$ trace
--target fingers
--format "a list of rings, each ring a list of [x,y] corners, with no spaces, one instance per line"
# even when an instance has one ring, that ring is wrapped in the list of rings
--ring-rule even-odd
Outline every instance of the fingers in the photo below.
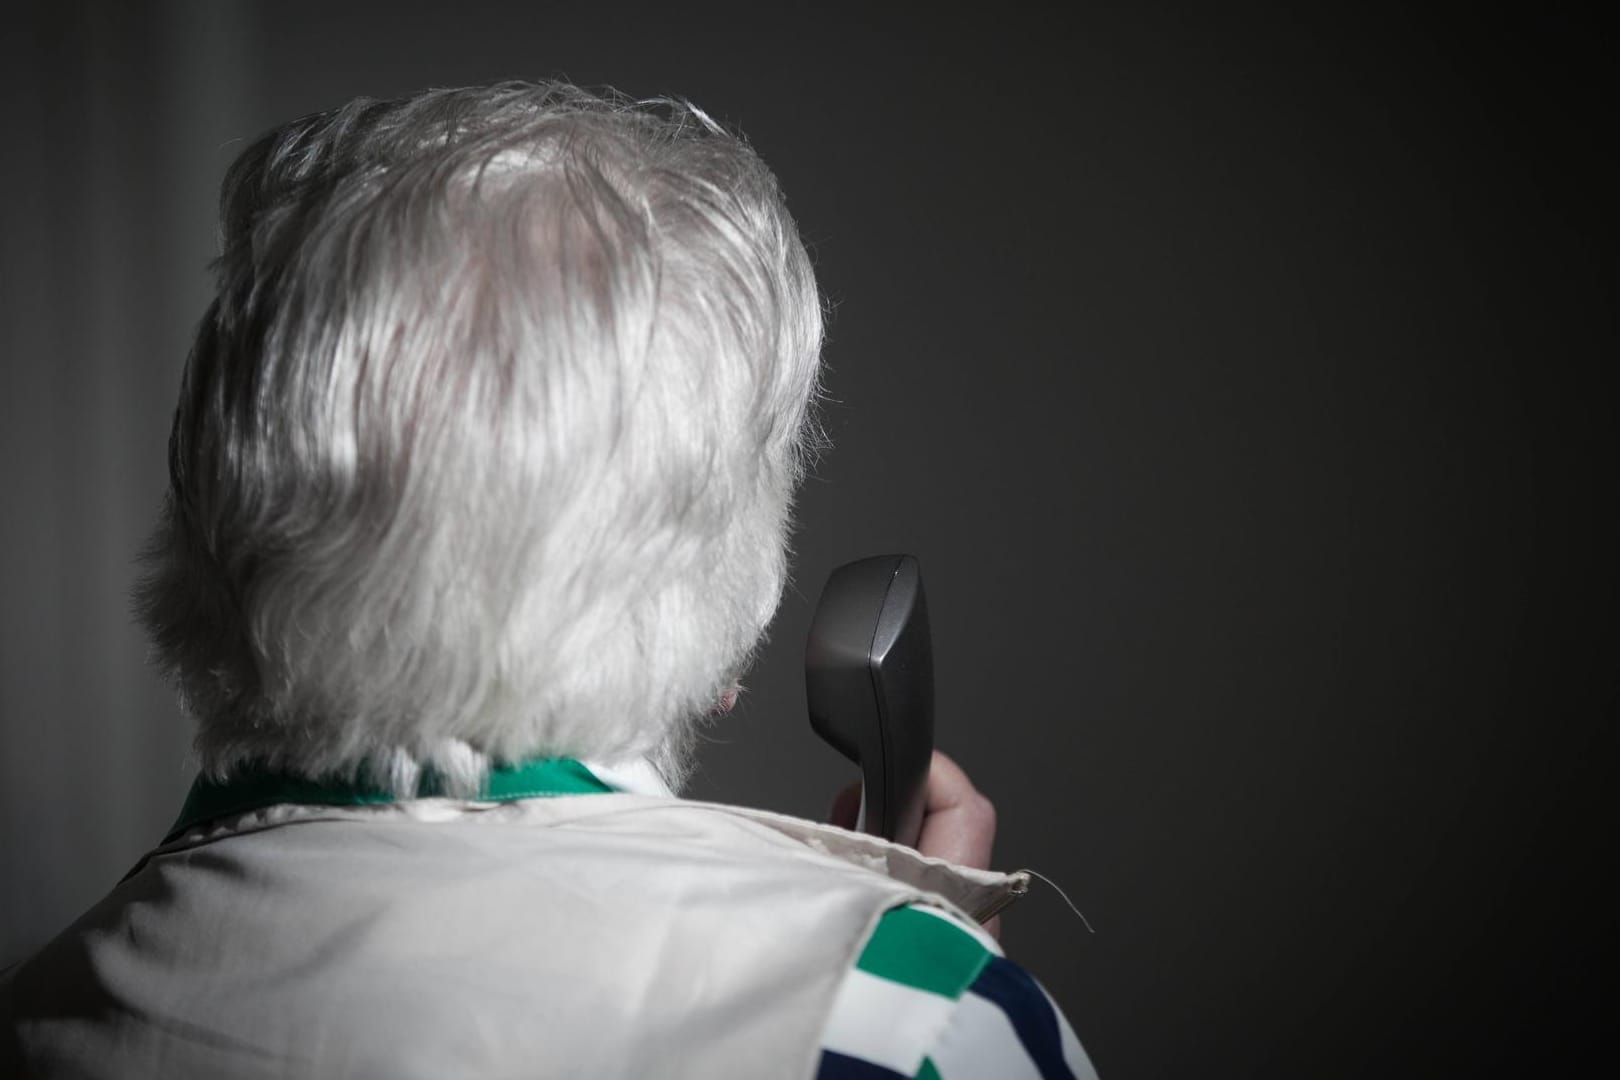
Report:
[[[917,847],[923,854],[982,869],[989,868],[996,828],[996,812],[991,801],[975,788],[965,772],[948,756],[936,749],[932,756],[926,788],[924,817]],[[834,799],[829,815],[832,824],[849,829],[856,827],[861,798],[861,784],[857,781],[841,790]]]
[[[930,813],[950,809],[962,804],[979,794],[964,770],[942,751],[933,750],[927,788],[927,801],[926,812]]]
[[[996,812],[990,800],[975,788],[965,772],[948,756],[936,750],[933,754],[926,788],[924,818],[917,848],[923,854],[982,869],[988,869],[996,830]],[[841,790],[834,799],[829,817],[832,824],[848,829],[855,829],[861,801],[861,784],[857,781]],[[999,941],[1000,920],[997,916],[983,927]]]
[[[988,869],[996,830],[996,815],[993,803],[974,787],[964,771],[945,754],[934,751],[927,786],[926,807],[918,848],[921,853],[980,869]]]

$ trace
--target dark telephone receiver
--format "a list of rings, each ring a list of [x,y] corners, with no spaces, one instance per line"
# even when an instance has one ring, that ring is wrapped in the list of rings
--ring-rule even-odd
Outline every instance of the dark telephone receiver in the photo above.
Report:
[[[806,649],[806,689],[811,724],[816,733],[860,767],[863,783],[859,830],[915,847],[920,832],[933,742],[933,674],[931,640],[924,594],[917,559],[904,554],[870,557],[840,566],[829,578],[813,616]]]

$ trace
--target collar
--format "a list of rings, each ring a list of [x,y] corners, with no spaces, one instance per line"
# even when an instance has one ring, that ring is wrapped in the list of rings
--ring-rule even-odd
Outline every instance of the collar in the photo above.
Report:
[[[626,808],[663,813],[718,813],[752,821],[824,855],[853,864],[944,897],[978,921],[985,921],[1028,890],[1030,875],[1026,870],[1007,874],[955,865],[879,838],[769,811],[676,799],[651,763],[641,758],[607,764],[567,758],[536,758],[493,769],[477,795],[453,801],[465,808],[481,802],[490,813],[550,813],[562,811],[561,805],[493,808],[486,804],[577,794],[619,794],[630,803],[614,805],[619,814]],[[330,779],[317,782],[261,768],[245,768],[223,782],[198,777],[164,845],[171,843],[196,826],[220,818],[279,806],[299,820],[324,814],[317,807],[333,808],[326,816],[342,816],[353,807],[408,802],[358,780]],[[425,774],[413,799],[442,798],[437,777]],[[567,812],[576,815],[595,812],[582,805]],[[125,879],[146,864],[144,857]]]
[[[226,816],[282,804],[341,806],[379,805],[400,801],[399,797],[356,777],[313,780],[250,765],[223,781],[200,776],[192,784],[179,816],[164,839],[166,843],[198,824]],[[668,796],[672,793],[650,763],[641,758],[617,764],[586,764],[573,758],[535,758],[492,768],[482,787],[465,801],[495,802],[538,797],[621,792]],[[432,770],[425,770],[413,798],[444,797],[440,778]]]

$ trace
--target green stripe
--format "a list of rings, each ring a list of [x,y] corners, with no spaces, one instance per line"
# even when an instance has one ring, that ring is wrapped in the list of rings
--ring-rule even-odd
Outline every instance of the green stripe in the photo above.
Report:
[[[222,783],[199,776],[192,786],[177,821],[165,839],[171,839],[195,825],[224,816],[282,804],[355,806],[395,802],[394,795],[356,778],[334,778],[318,781],[249,767]],[[544,758],[493,768],[486,782],[472,798],[495,801],[541,796],[602,793],[614,791],[576,760],[568,758]],[[443,793],[441,778],[428,769],[418,784],[416,797],[434,797]]]
[[[570,758],[548,758],[493,769],[476,798],[486,800],[502,800],[547,795],[611,793],[615,790],[600,780],[578,761]]]
[[[857,968],[871,975],[953,999],[959,998],[993,955],[971,933],[944,920],[909,907],[890,909],[883,915],[857,961]]]

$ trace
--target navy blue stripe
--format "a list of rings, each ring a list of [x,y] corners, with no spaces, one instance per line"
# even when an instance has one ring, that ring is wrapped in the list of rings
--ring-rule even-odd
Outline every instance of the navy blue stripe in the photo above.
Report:
[[[1045,995],[1031,976],[1016,964],[1002,957],[992,957],[968,990],[996,1005],[1009,1019],[1026,1051],[1034,1062],[1044,1080],[1074,1080],[1074,1075],[1063,1056],[1062,1040],[1057,1018]]]
[[[823,1050],[816,1076],[818,1080],[896,1080],[909,1080],[903,1074],[863,1059]]]

